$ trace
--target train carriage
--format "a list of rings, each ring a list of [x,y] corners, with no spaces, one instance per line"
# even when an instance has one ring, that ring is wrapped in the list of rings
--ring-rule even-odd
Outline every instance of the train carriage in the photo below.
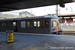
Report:
[[[6,30],[15,30],[13,31],[18,32],[31,33],[42,33],[49,34],[58,33],[59,29],[58,24],[58,17],[54,16],[46,15],[45,16],[31,17],[24,17],[20,18],[6,19],[1,19],[0,22],[0,32],[6,32]]]

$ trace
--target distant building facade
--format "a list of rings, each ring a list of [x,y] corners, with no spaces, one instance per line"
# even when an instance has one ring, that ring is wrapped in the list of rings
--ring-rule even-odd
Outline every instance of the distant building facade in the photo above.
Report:
[[[19,18],[20,16],[19,15],[15,15],[7,14],[0,14],[0,19],[12,18]]]
[[[25,12],[21,12],[20,11],[19,16],[24,17],[34,17],[34,15],[26,11]]]

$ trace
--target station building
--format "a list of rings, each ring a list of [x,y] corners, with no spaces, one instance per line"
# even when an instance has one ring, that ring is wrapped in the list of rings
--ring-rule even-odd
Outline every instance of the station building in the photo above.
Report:
[[[59,19],[59,27],[64,31],[75,31],[75,14],[64,14],[62,15],[58,15]]]

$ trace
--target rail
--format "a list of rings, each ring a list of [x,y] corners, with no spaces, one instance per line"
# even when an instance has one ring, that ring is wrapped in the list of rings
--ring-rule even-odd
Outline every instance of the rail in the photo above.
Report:
[[[75,36],[75,31],[64,31],[60,34],[63,35],[71,35]]]

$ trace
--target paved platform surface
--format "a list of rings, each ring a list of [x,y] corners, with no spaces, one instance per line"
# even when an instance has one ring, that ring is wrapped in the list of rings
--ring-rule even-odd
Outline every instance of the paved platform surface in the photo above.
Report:
[[[17,34],[19,33],[14,33],[14,42],[12,43],[7,44],[6,41],[6,33],[2,32],[0,32],[0,50],[75,50],[75,36],[65,35],[59,35],[45,34],[31,34],[25,33],[21,33]]]

